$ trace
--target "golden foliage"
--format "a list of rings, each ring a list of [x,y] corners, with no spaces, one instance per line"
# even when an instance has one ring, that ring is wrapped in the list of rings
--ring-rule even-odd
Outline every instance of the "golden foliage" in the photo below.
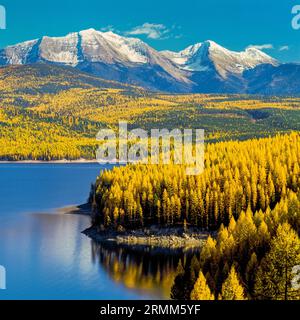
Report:
[[[289,135],[281,135],[271,138],[249,140],[242,142],[225,142],[207,145],[205,155],[205,169],[203,174],[196,176],[187,176],[183,165],[144,165],[120,167],[103,173],[97,180],[96,191],[96,198],[99,211],[98,222],[108,226],[138,227],[147,224],[173,225],[187,221],[188,225],[193,225],[206,230],[216,230],[223,223],[228,224],[233,216],[236,220],[243,211],[250,209],[254,212],[260,210],[264,212],[275,205],[291,191],[298,193],[300,188],[300,173],[299,169],[300,157],[300,136],[297,132]]]

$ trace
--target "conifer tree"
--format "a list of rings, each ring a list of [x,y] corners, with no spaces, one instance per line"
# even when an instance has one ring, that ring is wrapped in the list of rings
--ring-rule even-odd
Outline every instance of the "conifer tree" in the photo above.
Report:
[[[251,295],[253,294],[255,277],[257,270],[258,266],[258,262],[256,253],[254,252],[253,252],[249,261],[246,268],[246,272],[245,276],[247,283],[247,287],[248,291]]]
[[[241,285],[234,267],[232,266],[228,276],[226,280],[224,282],[222,286],[221,296],[222,300],[246,300],[243,287]]]
[[[300,239],[294,230],[292,230],[289,224],[285,223],[278,227],[276,235],[272,241],[271,240],[270,250],[262,261],[257,273],[255,284],[255,294],[258,299],[279,300],[287,300],[300,298],[300,294],[299,290],[294,290],[292,287],[292,282],[294,275],[292,272],[293,267],[300,264]]]
[[[264,255],[268,248],[271,236],[268,230],[268,226],[267,225],[263,220],[258,228],[258,230],[256,236],[256,251],[258,255],[260,258]]]
[[[175,280],[171,289],[171,299],[179,300],[183,300],[185,299],[184,290],[184,279],[185,271],[183,267],[181,259],[180,259],[177,267]]]
[[[214,297],[210,290],[210,288],[208,287],[206,279],[203,274],[201,270],[197,279],[197,280],[191,293],[191,300],[214,300]]]
[[[211,275],[209,271],[207,273],[206,271],[205,277],[209,288],[211,289],[212,293],[215,292],[216,288],[216,285],[214,280]]]

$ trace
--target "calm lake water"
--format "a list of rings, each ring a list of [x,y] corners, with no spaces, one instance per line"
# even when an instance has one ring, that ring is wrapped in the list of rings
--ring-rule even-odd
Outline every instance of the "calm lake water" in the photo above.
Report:
[[[86,201],[91,184],[99,173],[105,167],[98,164],[0,164],[0,264],[6,268],[6,290],[0,290],[0,299],[137,299],[168,298],[176,267],[182,251],[168,252],[153,248],[132,248],[121,246],[96,244],[80,232],[90,225],[89,217],[59,213],[54,209],[72,205],[82,204]]]

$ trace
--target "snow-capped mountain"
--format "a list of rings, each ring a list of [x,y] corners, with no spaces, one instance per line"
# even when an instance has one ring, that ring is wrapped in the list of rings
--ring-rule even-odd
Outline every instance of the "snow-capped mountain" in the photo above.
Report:
[[[256,48],[248,48],[244,51],[240,52],[231,51],[211,41],[194,44],[179,52],[167,51],[157,51],[141,40],[136,38],[121,36],[112,32],[103,32],[89,29],[78,32],[71,33],[63,37],[44,37],[4,48],[0,52],[0,65],[17,65],[41,63],[46,63],[70,66],[106,79],[119,81],[141,86],[148,89],[175,92],[241,92],[248,92],[251,80],[248,75],[255,74],[256,81],[260,81],[258,73],[248,72],[261,66],[268,65],[276,69],[281,63]]]
[[[212,63],[222,77],[226,78],[227,75],[234,74],[241,74],[245,71],[253,68],[261,64],[267,64],[278,65],[277,61],[263,52],[255,48],[251,47],[242,52],[231,51],[223,47],[212,41],[209,40],[202,43],[198,43],[187,48],[180,52],[164,51],[162,53],[176,64],[182,69],[197,72],[207,71]]]
[[[187,91],[191,82],[186,75],[186,73],[181,70],[170,60],[139,39],[135,38],[122,37],[112,32],[102,32],[91,29],[80,31],[81,32],[71,33],[64,37],[44,37],[40,39],[29,41],[5,48],[0,51],[0,65],[23,64],[29,64],[42,62],[60,64],[75,67],[79,69],[102,77],[111,80],[115,80],[134,84],[144,86],[150,89],[161,89]]]

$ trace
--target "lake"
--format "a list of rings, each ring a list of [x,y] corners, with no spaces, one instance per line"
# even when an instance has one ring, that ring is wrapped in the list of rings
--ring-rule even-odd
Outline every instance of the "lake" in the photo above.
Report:
[[[171,251],[148,247],[136,247],[119,246],[111,244],[98,244],[80,233],[91,224],[89,217],[59,213],[58,208],[85,203],[89,194],[90,186],[102,169],[111,167],[97,164],[13,164],[0,164],[0,264],[6,268],[6,290],[0,290],[0,299],[154,299],[169,298],[170,289],[179,259],[185,254],[181,250]]]

